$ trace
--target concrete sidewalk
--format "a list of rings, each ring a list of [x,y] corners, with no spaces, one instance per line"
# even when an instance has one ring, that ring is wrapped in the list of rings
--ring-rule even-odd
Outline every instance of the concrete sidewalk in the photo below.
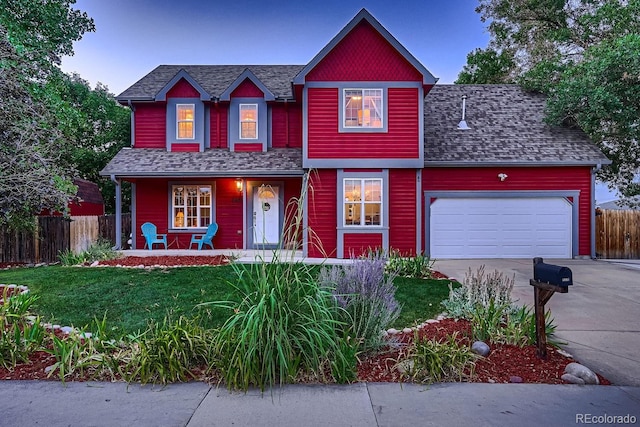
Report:
[[[565,426],[598,421],[602,417],[624,417],[631,422],[640,420],[640,387],[511,384],[480,384],[448,383],[429,386],[389,383],[354,384],[345,386],[293,385],[262,394],[258,391],[252,390],[245,394],[210,387],[202,383],[173,384],[164,388],[116,383],[70,383],[26,381],[0,381],[0,425],[5,426],[154,426],[378,426],[459,426],[466,425],[489,426]],[[604,418],[600,425],[615,423],[613,418]]]
[[[566,294],[555,294],[546,305],[551,312],[557,326],[556,337],[568,343],[562,347],[580,362],[609,379],[616,385],[640,386],[640,263],[636,260],[616,260],[609,261],[585,259],[568,259],[564,260],[544,260],[549,263],[570,267],[574,283]],[[533,276],[533,259],[486,259],[482,260],[437,260],[433,268],[461,281],[470,268],[474,272],[483,264],[487,273],[497,270],[509,276],[515,276],[515,285],[511,296],[521,304],[533,306],[533,287],[528,283]]]

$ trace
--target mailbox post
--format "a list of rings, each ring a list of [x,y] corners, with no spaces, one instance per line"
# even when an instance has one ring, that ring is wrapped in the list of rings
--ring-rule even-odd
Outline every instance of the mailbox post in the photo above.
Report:
[[[545,316],[544,306],[555,292],[564,293],[568,293],[568,286],[572,285],[572,271],[568,268],[550,264],[545,264],[542,258],[538,257],[533,259],[534,274],[534,278],[530,281],[530,285],[534,286],[534,305],[536,325],[537,356],[542,359],[547,359],[547,348]]]

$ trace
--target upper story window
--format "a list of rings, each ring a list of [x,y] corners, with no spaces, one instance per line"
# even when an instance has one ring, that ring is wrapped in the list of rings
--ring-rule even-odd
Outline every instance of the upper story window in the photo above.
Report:
[[[176,104],[176,111],[177,121],[176,123],[177,139],[195,139],[195,104]]]
[[[205,228],[211,223],[212,207],[212,187],[209,185],[172,185],[172,228]]]
[[[369,179],[354,179],[351,178],[343,180],[344,207],[344,226],[382,226],[382,179],[375,178]]]
[[[383,104],[383,89],[344,89],[343,104],[343,128],[383,128],[383,119],[384,115]]]
[[[240,139],[258,139],[258,104],[239,104],[240,132]]]

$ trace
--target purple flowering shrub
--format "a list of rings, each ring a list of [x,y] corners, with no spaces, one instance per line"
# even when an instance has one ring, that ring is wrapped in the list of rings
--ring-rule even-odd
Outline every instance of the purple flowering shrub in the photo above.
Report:
[[[344,318],[342,320],[347,326],[345,334],[359,341],[361,350],[365,351],[374,350],[383,345],[383,332],[398,318],[401,308],[395,298],[396,286],[392,283],[397,274],[393,272],[384,272],[387,260],[384,255],[377,253],[371,253],[365,258],[352,259],[352,263],[322,268],[320,275],[320,282],[321,286],[330,288]]]

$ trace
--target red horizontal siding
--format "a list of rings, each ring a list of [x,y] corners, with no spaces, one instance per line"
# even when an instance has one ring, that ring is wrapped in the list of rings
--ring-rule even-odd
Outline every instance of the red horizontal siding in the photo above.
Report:
[[[306,81],[422,81],[422,74],[414,67],[367,22],[363,20],[330,51],[317,66],[312,69],[306,76]]]
[[[243,212],[243,204],[242,193],[238,192],[235,179],[217,179],[216,184],[215,195],[216,221],[219,227],[218,232],[214,241],[214,247],[221,249],[239,249],[243,248],[244,233]]]
[[[382,247],[383,238],[381,233],[353,233],[353,234],[344,234],[344,252],[345,258],[352,257],[356,257],[367,254],[369,250],[374,250]]]
[[[264,97],[264,93],[250,80],[247,78],[231,92],[231,97]]]
[[[200,148],[200,144],[196,143],[172,143],[171,146],[171,151],[178,152],[198,152]]]
[[[308,253],[310,257],[336,256],[337,240],[337,233],[336,229],[337,221],[337,205],[336,196],[337,174],[335,170],[317,170],[311,174],[310,183],[310,187],[308,191],[308,207],[307,211],[308,219],[308,238],[309,242]]]
[[[223,104],[215,103],[210,110],[210,148],[228,148],[228,104]]]
[[[411,170],[393,169],[389,171],[389,218],[388,222],[389,228],[389,244],[391,248],[399,250],[403,254],[407,255],[412,254],[416,255],[416,238],[417,234],[416,217],[416,170]]]
[[[166,103],[158,103],[148,104],[135,104],[134,120],[135,126],[134,135],[135,133],[135,148],[166,148]]]
[[[234,151],[241,152],[261,152],[263,149],[263,145],[260,143],[235,143],[234,147]]]
[[[199,92],[189,83],[182,77],[167,93],[167,98],[199,98],[200,96]]]
[[[551,167],[535,168],[493,167],[491,168],[428,168],[423,170],[423,190],[436,191],[540,191],[564,190],[580,191],[578,230],[579,238],[578,255],[588,256],[591,252],[591,172],[589,167]],[[509,177],[504,181],[499,181],[498,173],[506,173]]]
[[[339,123],[338,113],[339,107],[339,88],[310,88],[308,92],[308,157],[320,159],[338,158],[391,159],[411,159],[418,158],[420,153],[419,128],[419,93],[417,88],[389,88],[386,106],[388,114],[387,132],[338,133]]]

